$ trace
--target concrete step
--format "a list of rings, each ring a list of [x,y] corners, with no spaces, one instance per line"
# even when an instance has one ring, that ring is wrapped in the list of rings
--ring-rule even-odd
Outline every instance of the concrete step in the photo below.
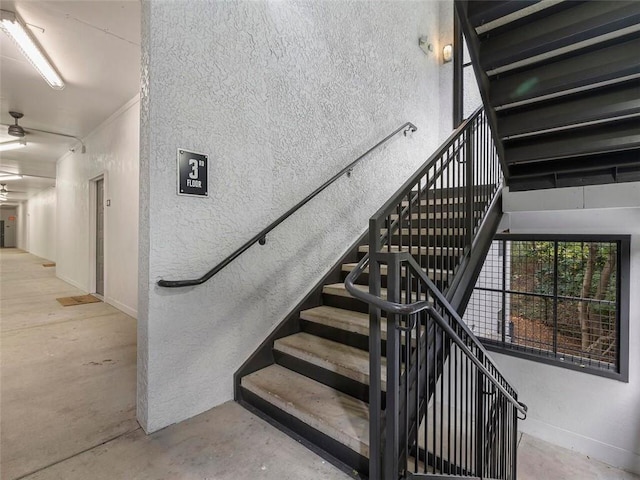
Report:
[[[272,405],[306,424],[316,430],[334,439],[364,457],[369,458],[369,413],[368,404],[278,365],[272,365],[241,378],[241,386]]]
[[[411,214],[411,220],[416,220],[420,219],[424,220],[428,218],[430,220],[453,219],[457,219],[466,218],[466,211],[462,210],[452,210],[450,211],[440,212],[442,211],[434,212],[415,212]],[[480,218],[484,212],[475,210],[474,213],[474,218]],[[389,215],[392,221],[398,219],[398,213]],[[403,219],[409,219],[409,214],[403,215]]]
[[[394,235],[402,234],[400,235],[425,236],[454,236],[465,235],[466,231],[466,228],[462,227],[442,228],[439,227],[435,228],[410,228],[395,229],[392,234]],[[388,229],[384,228],[379,230],[381,234],[387,234]]]
[[[369,356],[368,352],[340,343],[303,332],[279,339],[274,342],[274,350],[281,352],[366,385],[369,385]],[[386,359],[382,357],[382,389],[386,392]]]
[[[462,255],[464,251],[463,248],[445,247],[423,247],[411,246],[410,252],[412,255],[433,256],[457,256]],[[409,252],[409,247],[407,246],[402,246],[402,248],[395,245],[390,248],[391,252]],[[363,245],[357,248],[359,253],[369,253],[369,245]],[[384,251],[387,251],[386,247],[383,247]]]
[[[320,306],[300,312],[300,318],[307,321],[357,334],[369,337],[369,314],[328,306]],[[381,333],[384,339],[386,339],[386,319],[381,319]]]
[[[444,278],[452,278],[453,274],[453,270],[445,270],[430,268],[427,272],[427,270],[423,268],[423,272],[427,273],[428,277],[433,280],[440,280]],[[348,273],[354,270],[358,264],[356,263],[346,263],[342,265],[342,271]],[[380,266],[380,272],[382,276],[386,276],[388,271],[388,267],[385,263]],[[363,274],[369,274],[369,266],[363,270]],[[406,268],[402,266],[402,276],[405,276]]]
[[[464,204],[466,200],[465,196],[461,195],[453,195],[451,196],[445,196],[442,198],[440,197],[420,200],[419,205],[422,206],[445,205],[460,204]],[[482,202],[483,198],[480,196],[476,196],[474,199],[475,202]],[[402,207],[406,206],[410,203],[406,200],[401,202]],[[417,206],[419,202],[414,202],[412,205]]]
[[[343,283],[338,283],[336,284],[328,284],[323,287],[323,294],[331,295],[350,298],[355,298],[348,291]],[[381,288],[380,293],[380,298],[387,300],[387,288]],[[355,285],[356,288],[364,292],[368,292],[369,288],[368,285]],[[404,292],[401,292],[401,297],[403,303],[406,299]],[[420,295],[420,300],[425,300],[426,297],[424,293]],[[414,294],[412,301],[417,301]]]

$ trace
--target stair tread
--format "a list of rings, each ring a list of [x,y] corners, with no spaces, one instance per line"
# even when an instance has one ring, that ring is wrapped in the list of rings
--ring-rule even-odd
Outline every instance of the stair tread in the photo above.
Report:
[[[414,212],[410,215],[412,220],[419,220],[417,219],[426,220],[427,218],[430,220],[438,220],[455,219],[466,218],[466,211],[454,210],[451,210],[443,212],[441,211],[431,212],[433,211],[428,212]],[[476,218],[482,215],[483,212],[478,210],[474,210],[474,215]],[[392,214],[388,216],[393,220],[398,219],[398,214]],[[409,219],[409,214],[403,216],[404,219]]]
[[[428,228],[410,228],[394,229],[394,235],[398,235],[398,231],[401,230],[401,235],[408,235],[410,229],[411,235],[434,236],[438,236],[442,235],[446,236],[459,235],[464,235],[466,231],[466,227],[447,227],[444,228],[440,227],[432,227]],[[379,230],[381,234],[387,234],[388,229],[384,228]]]
[[[369,314],[330,306],[320,306],[305,310],[300,313],[300,318],[307,321],[318,323],[335,328],[362,335],[369,336]],[[383,338],[386,338],[386,321],[383,317],[381,321],[381,327]]]
[[[424,267],[422,270],[432,279],[435,278],[440,278],[443,276],[452,276],[454,272],[451,270],[447,270],[431,268],[427,271]],[[342,272],[351,272],[357,267],[358,263],[346,263],[342,265]],[[380,273],[382,276],[386,276],[388,271],[388,267],[385,263],[380,266]],[[366,267],[363,271],[364,274],[369,273],[369,267]],[[402,267],[403,274],[406,269],[405,267]]]
[[[411,254],[418,254],[419,250],[421,255],[435,255],[439,256],[444,254],[447,255],[461,255],[463,252],[463,248],[449,247],[424,247],[411,246]],[[363,245],[357,248],[360,253],[369,253],[369,245]],[[396,252],[400,251],[399,247],[395,245],[391,247],[391,252]],[[401,251],[406,252],[410,251],[408,246],[403,246]],[[383,247],[385,251],[386,253],[386,247]]]
[[[369,404],[278,365],[271,365],[242,378],[241,385],[246,389],[322,433],[341,443],[366,458],[369,456]]]
[[[420,206],[434,206],[458,204],[464,204],[466,201],[466,197],[463,195],[445,195],[441,197],[439,195],[435,198],[426,199],[422,198],[419,202]],[[484,199],[482,196],[475,196],[474,199],[475,203],[482,203]],[[405,200],[401,202],[403,207],[408,205],[409,201]],[[417,206],[415,201],[413,206]]]
[[[300,332],[274,341],[274,349],[290,355],[343,376],[349,378],[369,386],[369,355],[366,351],[304,332]],[[381,362],[382,377],[382,390],[386,390],[386,359],[382,357]]]
[[[353,298],[347,289],[344,283],[337,283],[333,284],[328,284],[323,287],[323,293],[327,294]],[[369,292],[369,286],[356,284],[355,287],[359,290],[365,292]],[[380,296],[383,300],[387,298],[387,288],[380,288]],[[401,292],[402,300],[404,300],[405,296],[404,292]],[[421,294],[420,298],[423,300],[425,299],[425,295]],[[415,299],[412,301],[416,301]]]

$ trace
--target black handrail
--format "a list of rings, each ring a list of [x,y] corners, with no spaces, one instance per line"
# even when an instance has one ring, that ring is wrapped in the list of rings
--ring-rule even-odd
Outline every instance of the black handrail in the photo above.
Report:
[[[354,166],[376,149],[402,131],[405,137],[408,132],[414,132],[418,129],[412,122],[407,122],[387,136],[336,174],[322,185],[256,235],[208,272],[199,278],[188,280],[160,280],[156,283],[162,287],[174,288],[199,285],[210,279],[253,245],[259,242],[262,246],[266,241],[266,235],[299,209],[345,174],[350,174]]]
[[[491,383],[493,383],[520,412],[526,415],[527,411],[527,406],[518,401],[510,394],[487,368],[480,362],[459,337],[438,311],[434,309],[431,301],[420,301],[408,304],[401,304],[385,300],[355,287],[355,283],[368,265],[370,255],[366,255],[345,279],[345,287],[352,296],[370,304],[387,312],[403,315],[411,315],[427,310],[465,354],[478,367]],[[453,317],[458,327],[462,328],[477,349],[482,352],[491,365],[502,378],[506,378],[495,363],[491,360],[488,352],[440,291],[408,252],[400,252],[398,253],[388,253],[387,256],[394,256],[409,264],[412,270],[428,288],[429,292],[445,309],[447,314]]]

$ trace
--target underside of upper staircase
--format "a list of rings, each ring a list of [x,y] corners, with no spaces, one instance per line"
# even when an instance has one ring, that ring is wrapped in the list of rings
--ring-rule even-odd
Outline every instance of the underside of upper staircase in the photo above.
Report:
[[[537,1],[519,0],[497,1],[455,0],[456,8],[467,43],[485,107],[500,155],[507,184],[512,191],[571,186],[640,181],[640,27],[640,1],[561,1],[551,0]]]

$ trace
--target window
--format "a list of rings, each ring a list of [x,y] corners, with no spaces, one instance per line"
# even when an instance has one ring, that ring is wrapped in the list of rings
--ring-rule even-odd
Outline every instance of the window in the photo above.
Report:
[[[465,321],[488,348],[497,351],[627,381],[628,343],[629,237],[619,236],[594,236],[498,235],[493,242],[464,316]]]
[[[454,41],[453,45],[454,49],[453,60],[453,129],[457,128],[465,119],[470,117],[477,108],[483,103],[476,79],[469,50],[461,29],[457,13],[454,12]]]

